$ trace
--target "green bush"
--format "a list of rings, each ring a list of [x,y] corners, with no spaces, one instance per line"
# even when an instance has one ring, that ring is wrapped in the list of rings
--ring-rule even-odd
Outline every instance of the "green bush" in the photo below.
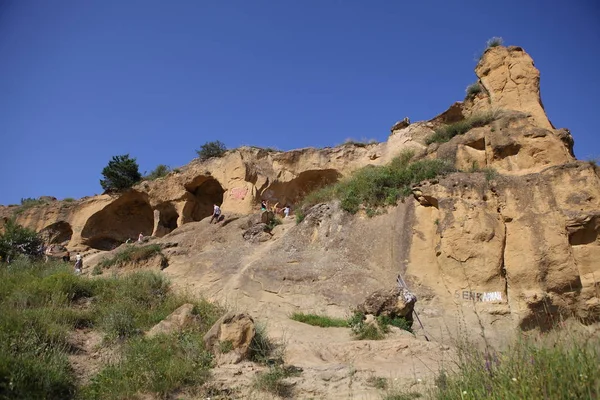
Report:
[[[265,326],[261,324],[257,324],[255,327],[255,335],[250,344],[249,349],[249,359],[260,364],[281,364],[283,361],[283,352],[282,345],[277,343],[268,337]]]
[[[119,251],[112,257],[101,261],[98,265],[102,268],[108,268],[112,266],[120,266],[126,263],[133,262],[138,262],[146,260],[158,254],[162,255],[161,247],[155,244],[138,247],[140,246],[130,245]]]
[[[454,137],[454,136],[463,134],[476,127],[484,126],[495,120],[498,116],[498,114],[494,112],[485,112],[487,113],[475,114],[470,117],[452,124],[445,125],[435,130],[434,134],[427,138],[426,144],[437,143],[443,143],[448,141]]]
[[[298,209],[295,214],[295,218],[296,224],[297,224],[301,223],[304,219],[306,215],[302,209]]]
[[[272,217],[266,225],[265,228],[266,233],[267,232],[271,232],[275,227],[276,226],[281,225],[283,222],[280,218],[274,217],[273,218]]]
[[[489,39],[488,39],[486,43],[486,48],[498,47],[499,46],[503,45],[503,38],[501,37],[493,37]]]
[[[68,198],[63,199],[63,202],[70,203],[75,201],[75,199],[70,197],[66,197]]]
[[[479,82],[477,82],[470,84],[466,89],[466,98],[472,98],[483,91],[483,89]]]
[[[200,150],[197,150],[197,153],[201,161],[207,160],[207,159],[215,157],[222,157],[227,150],[225,144],[218,140],[216,141],[207,142],[201,146]]]
[[[167,176],[171,170],[169,166],[163,164],[159,164],[156,168],[147,175],[143,177],[144,180],[148,180],[150,181]]]
[[[342,209],[354,214],[362,207],[373,208],[389,205],[395,205],[399,199],[410,195],[412,186],[424,180],[431,179],[449,172],[454,169],[444,161],[437,159],[427,159],[411,162],[413,152],[405,152],[391,161],[387,166],[368,166],[357,171],[348,178],[334,184],[322,188],[309,194],[304,200],[304,207],[336,199],[340,200]],[[375,215],[374,210],[370,215]]]
[[[384,316],[380,316],[376,317],[376,324],[370,323],[366,323],[365,315],[361,312],[356,311],[349,319],[347,323],[350,327],[356,340],[380,340],[384,338],[386,334],[390,331],[389,326],[394,326],[407,331],[412,332],[411,323],[406,320],[405,318],[399,317],[392,318]]]
[[[142,177],[139,171],[139,167],[135,158],[130,158],[128,154],[125,155],[113,156],[112,159],[102,171],[104,178],[100,180],[100,184],[105,191],[120,191],[131,187],[140,181]]]
[[[4,233],[0,234],[0,257],[4,262],[8,259],[14,260],[17,256],[22,255],[30,257],[36,257],[41,255],[42,240],[36,232],[30,229],[23,227],[10,218],[4,225]]]
[[[324,327],[349,327],[348,319],[333,318],[326,316],[319,315],[313,314],[307,314],[295,312],[289,317],[293,320],[315,326]]]

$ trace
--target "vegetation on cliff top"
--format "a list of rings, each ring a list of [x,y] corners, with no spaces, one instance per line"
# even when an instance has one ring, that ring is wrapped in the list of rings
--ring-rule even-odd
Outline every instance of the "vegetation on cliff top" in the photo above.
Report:
[[[476,127],[484,126],[498,118],[498,112],[487,112],[473,115],[465,119],[452,124],[444,125],[435,130],[433,134],[426,139],[426,144],[447,142],[455,136],[463,134]]]
[[[0,398],[91,399],[110,399],[133,398],[136,394],[152,392],[164,397],[175,391],[202,384],[206,379],[212,360],[205,348],[202,337],[222,313],[221,309],[204,301],[183,297],[172,292],[168,283],[163,277],[149,272],[137,273],[122,277],[88,279],[73,274],[70,266],[61,262],[34,263],[20,257],[8,266],[0,263],[0,372]],[[73,339],[73,335],[100,335],[112,346],[105,346],[103,350],[115,352],[113,359],[120,361],[101,365],[99,371],[94,371],[88,384],[81,384],[67,357],[75,351]],[[193,303],[199,323],[180,333],[148,339],[141,334],[163,319],[183,303]]]
[[[135,158],[130,158],[128,154],[112,157],[108,164],[102,171],[104,178],[100,180],[100,184],[105,191],[120,191],[131,187],[140,181],[142,177],[139,171],[139,167]]]
[[[431,179],[449,172],[453,171],[453,167],[443,160],[437,159],[427,159],[412,161],[414,153],[406,150],[399,156],[393,159],[390,164],[383,166],[368,166],[357,171],[348,178],[334,184],[326,186],[316,191],[309,193],[304,200],[304,206],[308,206],[323,202],[339,199],[343,209],[353,214],[363,207],[368,210],[374,208],[389,205],[395,205],[399,199],[408,196],[411,192],[412,186],[424,180]]]
[[[225,153],[227,149],[224,143],[218,140],[215,141],[207,142],[201,146],[201,148],[197,152],[198,156],[201,161],[204,161],[214,157],[222,157]]]

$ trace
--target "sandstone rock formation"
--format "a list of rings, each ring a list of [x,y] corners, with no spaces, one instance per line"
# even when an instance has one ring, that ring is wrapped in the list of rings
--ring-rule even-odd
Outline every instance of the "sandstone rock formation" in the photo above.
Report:
[[[141,232],[181,244],[169,256],[169,274],[218,299],[237,292],[244,304],[266,313],[268,302],[275,302],[288,313],[299,308],[343,314],[344,310],[393,281],[400,269],[417,296],[426,327],[438,328],[448,326],[449,310],[457,310],[467,325],[499,327],[495,331],[551,326],[557,319],[573,315],[590,324],[600,316],[597,278],[600,274],[600,180],[597,167],[573,158],[573,138],[567,129],[555,129],[546,117],[540,97],[539,74],[528,54],[518,47],[488,48],[475,70],[483,91],[473,98],[455,104],[431,121],[395,124],[387,142],[362,146],[347,144],[333,148],[276,152],[246,147],[227,152],[225,157],[193,162],[166,177],[143,183],[120,195],[89,197],[72,203],[54,202],[25,210],[16,216],[18,223],[43,232],[50,243],[66,243],[69,249],[110,250]],[[299,225],[288,222],[265,235],[258,211],[261,199],[294,207],[309,191],[344,178],[362,166],[386,164],[405,149],[412,149],[417,156],[449,160],[460,172],[417,185],[411,197],[374,219],[345,214],[336,203],[315,205]],[[485,111],[494,111],[495,120],[444,143],[425,145],[436,128]],[[217,227],[198,222],[211,215],[214,202],[221,204],[226,221]],[[14,215],[16,207],[1,207],[0,217]]]
[[[194,305],[187,303],[179,307],[163,320],[150,329],[145,336],[151,338],[163,334],[168,334],[179,331],[194,321],[195,318],[193,312]]]
[[[219,363],[238,363],[249,356],[250,346],[254,337],[256,332],[253,319],[249,315],[243,314],[228,313],[216,322],[210,330],[205,334],[204,338],[205,346],[216,356]]]

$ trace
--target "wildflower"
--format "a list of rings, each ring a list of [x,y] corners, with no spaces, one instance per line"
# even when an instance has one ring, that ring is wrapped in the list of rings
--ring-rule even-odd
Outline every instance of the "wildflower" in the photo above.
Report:
[[[422,382],[422,379],[417,379],[417,382],[420,383]]]
[[[465,395],[467,394],[467,391],[463,391],[462,394]]]
[[[517,382],[517,378],[513,377],[512,380],[513,382]]]

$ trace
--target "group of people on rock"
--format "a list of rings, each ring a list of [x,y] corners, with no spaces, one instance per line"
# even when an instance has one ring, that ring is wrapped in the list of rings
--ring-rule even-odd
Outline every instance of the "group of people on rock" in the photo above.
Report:
[[[279,203],[278,202],[274,205],[270,207],[269,205],[269,201],[267,200],[262,200],[261,203],[261,211],[271,211],[276,214],[277,214],[281,213],[286,219],[290,214],[291,209],[290,206],[286,204],[286,206],[282,208],[278,208]]]

